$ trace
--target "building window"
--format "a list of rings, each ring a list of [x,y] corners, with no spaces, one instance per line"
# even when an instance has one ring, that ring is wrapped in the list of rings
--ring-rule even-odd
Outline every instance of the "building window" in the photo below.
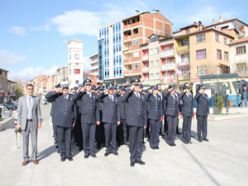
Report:
[[[196,52],[196,56],[197,60],[206,59],[207,55],[206,53],[206,49],[201,49],[203,50],[197,50]]]
[[[228,52],[224,52],[224,60],[227,61],[229,60],[229,57]]]
[[[138,46],[139,42],[138,40],[134,40],[133,42],[133,46]]]
[[[227,45],[227,39],[228,38],[224,37],[224,44]]]
[[[246,54],[246,46],[238,46],[240,47],[236,47],[236,55]]]
[[[138,28],[134,28],[136,29],[133,29],[133,33],[136,34],[138,34]]]
[[[196,35],[196,41],[197,43],[205,41],[205,33],[200,33]]]
[[[182,54],[181,57],[181,63],[186,64],[184,63],[189,63],[189,53],[185,53],[187,54]]]
[[[221,60],[222,58],[222,51],[219,49],[217,49],[216,53],[217,51],[217,59]]]
[[[184,46],[188,46],[189,44],[189,39],[187,38],[185,38],[181,40],[181,45]]]
[[[220,42],[219,39],[219,34],[217,33],[215,33],[215,40],[216,42]]]

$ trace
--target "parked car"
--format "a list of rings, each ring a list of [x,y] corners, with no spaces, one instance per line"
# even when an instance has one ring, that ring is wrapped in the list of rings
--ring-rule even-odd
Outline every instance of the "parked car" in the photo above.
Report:
[[[17,105],[12,102],[7,102],[2,105],[6,106],[9,110],[16,110],[17,109]]]
[[[11,117],[11,110],[8,109],[5,105],[1,104],[0,105],[0,111],[1,113],[0,114],[2,119],[5,119]]]

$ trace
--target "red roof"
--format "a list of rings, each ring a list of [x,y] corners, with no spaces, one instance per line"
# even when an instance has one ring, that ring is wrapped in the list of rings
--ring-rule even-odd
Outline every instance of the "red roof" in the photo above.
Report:
[[[248,36],[244,37],[240,39],[236,40],[229,44],[230,45],[238,44],[246,42],[248,42]]]

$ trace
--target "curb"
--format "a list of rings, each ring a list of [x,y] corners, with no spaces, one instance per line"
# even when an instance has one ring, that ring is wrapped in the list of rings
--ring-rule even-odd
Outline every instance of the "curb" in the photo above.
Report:
[[[10,128],[14,128],[15,124],[14,122],[14,118],[12,117],[5,119],[4,120],[0,122],[0,131],[2,131]]]

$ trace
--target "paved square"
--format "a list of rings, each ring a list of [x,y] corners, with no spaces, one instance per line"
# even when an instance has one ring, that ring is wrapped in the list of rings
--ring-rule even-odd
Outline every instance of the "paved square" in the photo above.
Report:
[[[172,186],[176,185],[199,186],[247,186],[248,180],[247,172],[248,168],[248,140],[247,136],[248,126],[248,116],[235,119],[221,121],[209,122],[209,136],[210,142],[206,142],[200,143],[193,138],[193,144],[186,145],[182,143],[180,139],[176,140],[177,147],[169,147],[162,139],[160,145],[160,150],[151,150],[147,142],[145,143],[146,149],[143,155],[143,159],[146,163],[146,166],[136,165],[133,169],[129,165],[129,155],[127,146],[122,146],[119,150],[119,156],[112,155],[104,157],[105,148],[99,151],[96,159],[91,158],[84,160],[82,152],[78,153],[75,148],[74,151],[73,163],[68,161],[61,163],[60,158],[53,145],[52,132],[52,128],[49,123],[48,116],[50,109],[50,105],[42,106],[43,116],[45,119],[43,127],[39,132],[38,139],[39,154],[42,159],[39,165],[28,164],[25,168],[21,166],[22,158],[22,150],[15,147],[15,132],[11,129],[0,132],[0,142],[1,150],[0,163],[1,167],[0,172],[0,186],[66,186],[70,185],[75,186],[117,186],[127,186],[131,185],[138,186],[160,186],[167,185]],[[193,131],[196,131],[196,122],[194,119],[193,124]]]

